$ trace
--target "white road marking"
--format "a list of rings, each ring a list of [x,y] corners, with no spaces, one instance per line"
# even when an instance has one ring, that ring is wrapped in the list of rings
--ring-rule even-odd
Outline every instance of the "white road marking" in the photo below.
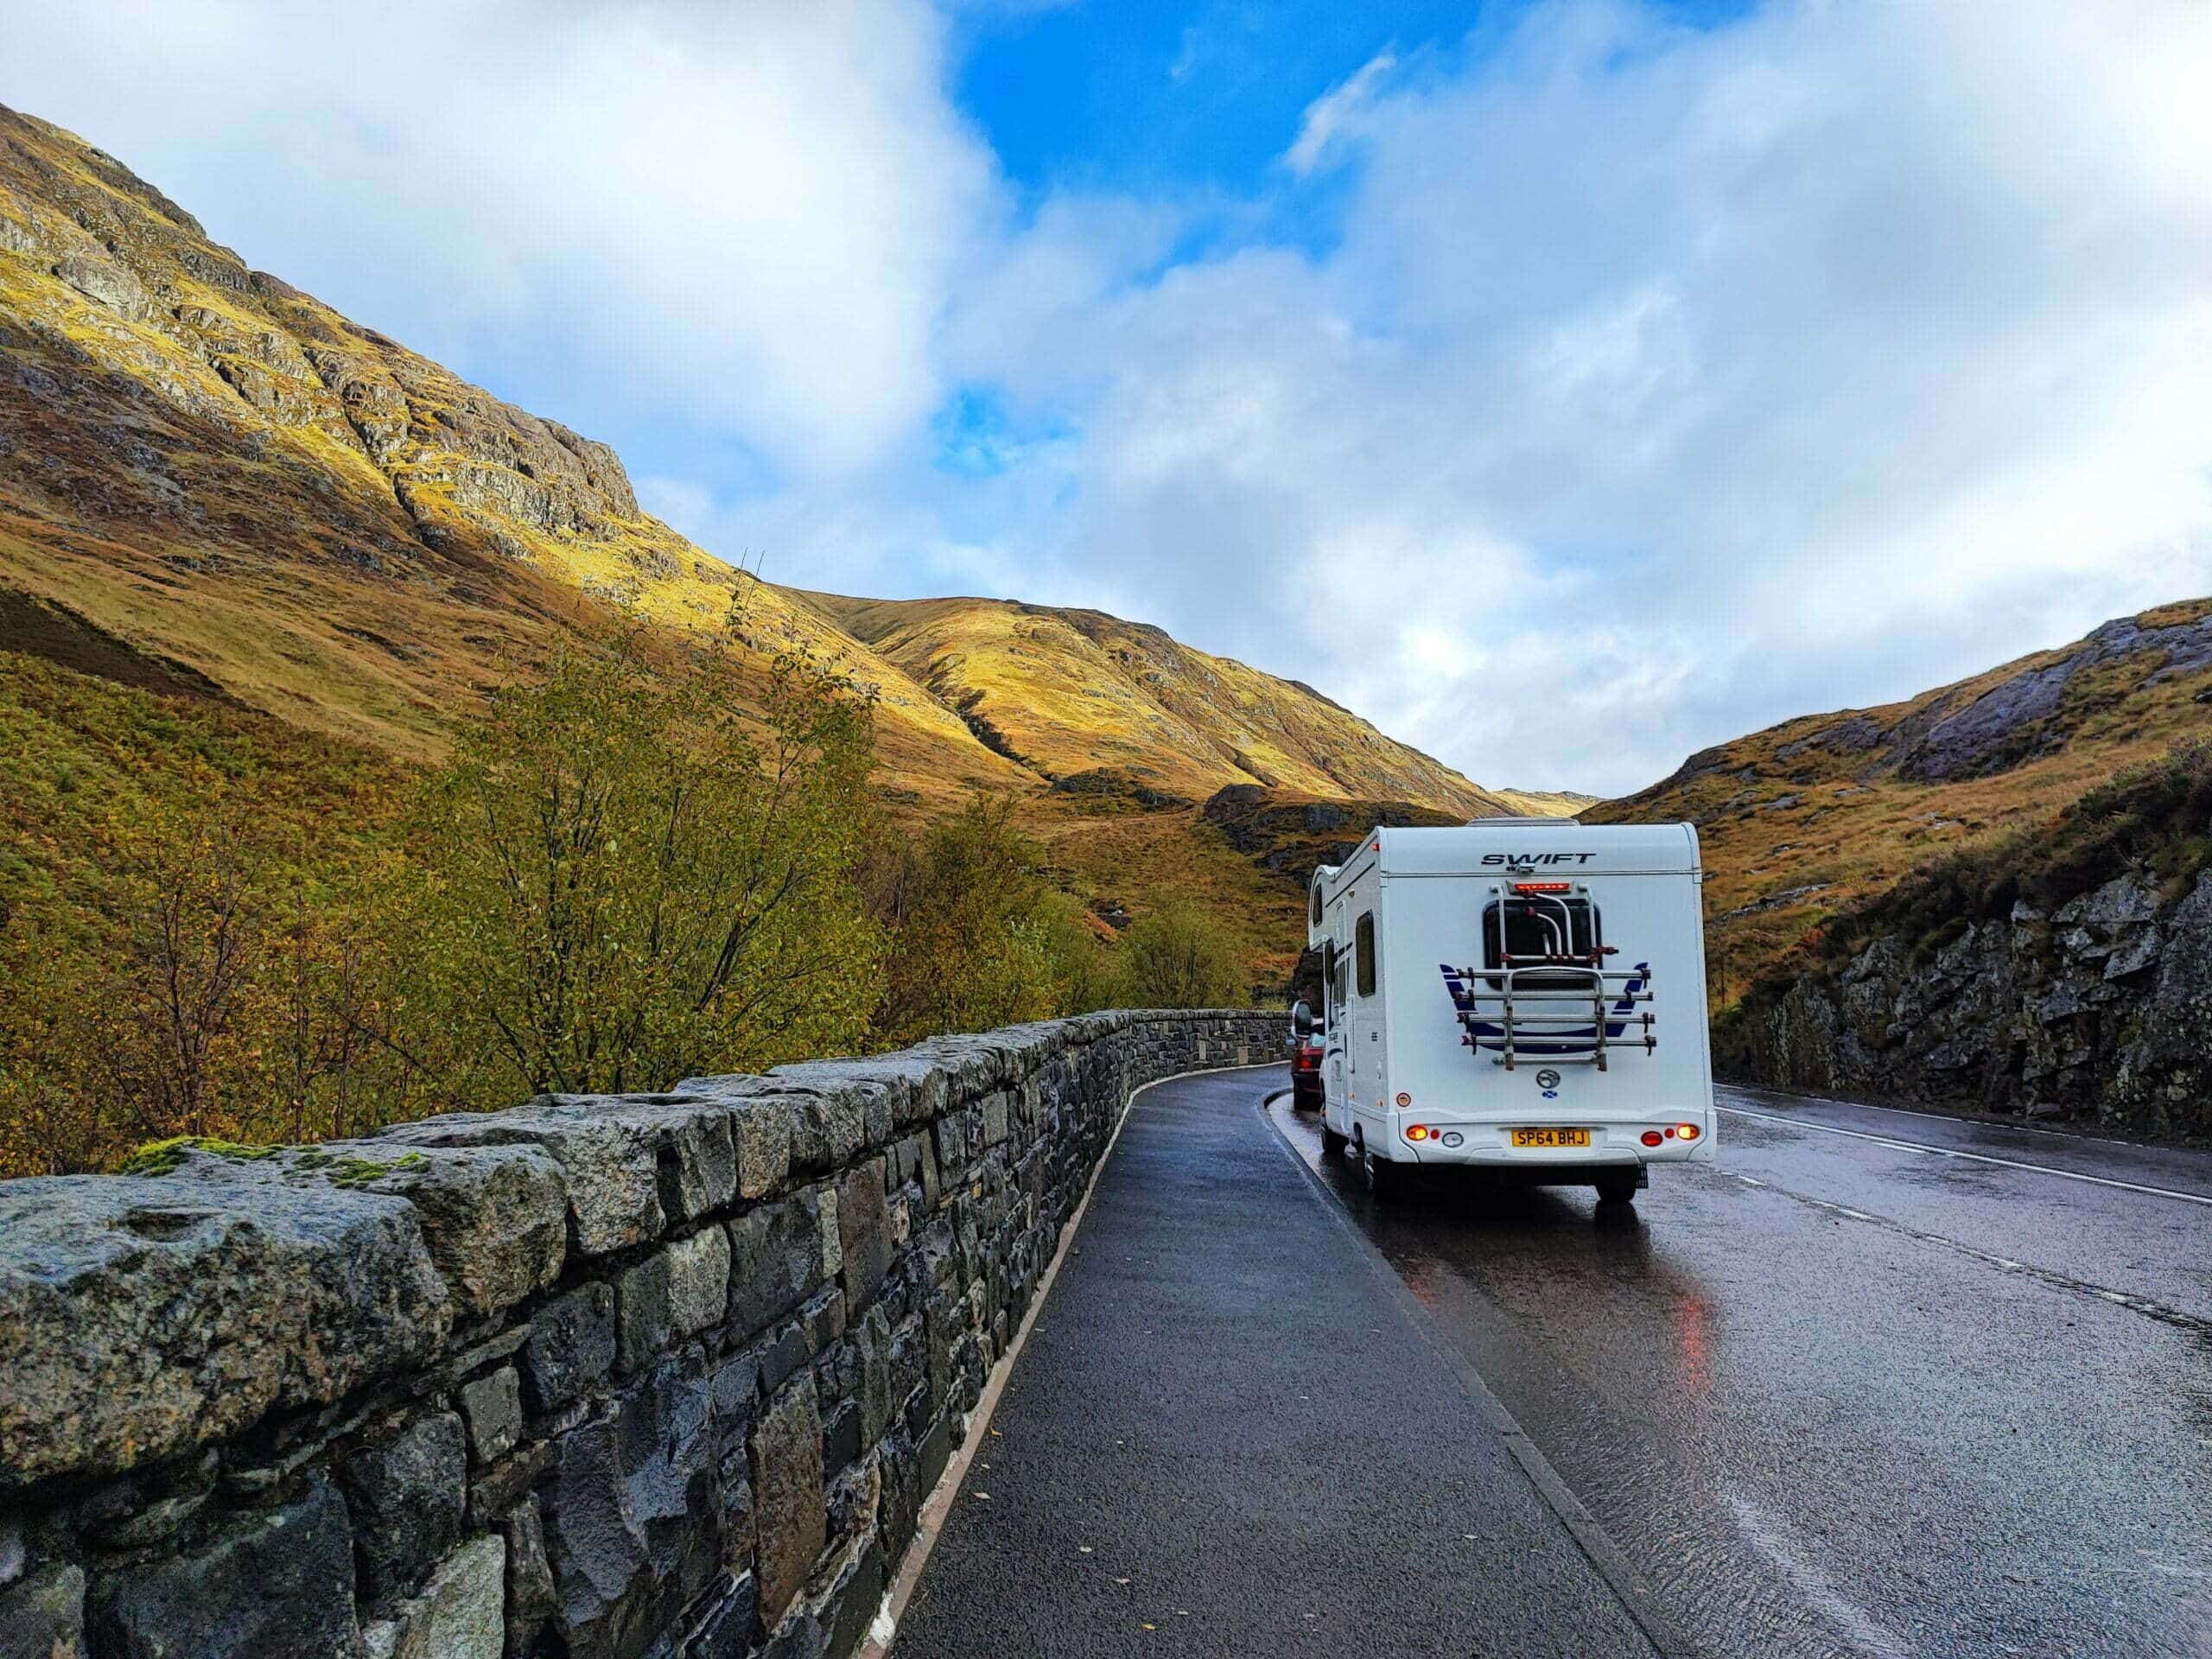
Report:
[[[1910,1649],[1842,1593],[1806,1554],[1792,1546],[1778,1517],[1735,1491],[1724,1489],[1724,1496],[1740,1534],[1777,1567],[1786,1579],[1827,1616],[1833,1624],[1858,1650],[1878,1659],[1905,1659]]]
[[[2049,1166],[1924,1143],[1914,1142],[1862,1131],[1814,1122],[1793,1116],[1758,1112],[1734,1106],[1716,1106],[1718,1111],[1788,1127],[1854,1138],[1895,1149],[1913,1151],[2044,1174],[2068,1179],[2212,1207],[2211,1197],[2062,1169]]]
[[[1836,1105],[1859,1110],[1879,1111],[1952,1123],[1967,1123],[1999,1128],[2018,1133],[2041,1135],[2060,1140],[2136,1150],[2142,1149],[2144,1143],[1993,1118],[1963,1116],[1955,1113],[1909,1109],[1869,1102],[1792,1092],[1792,1097],[1816,1103]],[[1742,1093],[1741,1089],[1723,1085],[1727,1093]]]

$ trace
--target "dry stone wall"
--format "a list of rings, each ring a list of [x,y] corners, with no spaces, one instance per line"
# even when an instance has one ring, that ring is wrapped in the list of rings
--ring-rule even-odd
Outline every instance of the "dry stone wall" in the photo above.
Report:
[[[1120,1010],[747,1077],[696,1078],[662,1096],[542,1098],[505,1113],[435,1118],[347,1144],[241,1157],[195,1149],[157,1175],[30,1179],[0,1185],[0,1659],[732,1659],[850,1654],[875,1615],[892,1571],[1135,1088],[1176,1073],[1278,1058],[1279,1015]]]

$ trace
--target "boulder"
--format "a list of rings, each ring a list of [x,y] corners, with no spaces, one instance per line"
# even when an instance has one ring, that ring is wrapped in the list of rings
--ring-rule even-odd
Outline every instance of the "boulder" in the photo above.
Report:
[[[617,1344],[613,1292],[604,1283],[584,1284],[544,1305],[531,1319],[530,1334],[522,1351],[522,1376],[533,1411],[545,1412],[577,1398],[607,1375],[615,1362]]]
[[[799,1596],[826,1538],[822,1424],[812,1374],[804,1370],[775,1395],[753,1427],[751,1443],[757,1546],[756,1562],[763,1621],[773,1627]]]
[[[668,1252],[660,1251],[624,1270],[616,1281],[617,1337],[617,1366],[623,1373],[631,1372],[658,1361],[667,1348],[671,1333],[671,1266]]]
[[[411,1591],[423,1573],[451,1549],[461,1533],[467,1497],[467,1473],[463,1424],[456,1414],[441,1411],[417,1417],[392,1436],[359,1450],[347,1461],[344,1476],[360,1567],[362,1601],[373,1604]]]
[[[0,1654],[31,1659],[86,1659],[84,1643],[85,1578],[82,1570],[72,1564],[55,1564],[0,1588]]]
[[[359,1190],[391,1193],[405,1199],[416,1211],[431,1255],[465,1315],[481,1318],[499,1313],[556,1281],[565,1256],[568,1195],[559,1164],[535,1146],[411,1148],[420,1155],[395,1157],[391,1139],[330,1144],[300,1156],[339,1160]]]
[[[462,1386],[459,1395],[474,1461],[480,1465],[494,1464],[518,1445],[524,1427],[518,1375],[512,1366],[503,1366]]]
[[[839,1185],[836,1208],[842,1265],[849,1315],[872,1301],[882,1287],[893,1257],[892,1228],[884,1185],[884,1161],[878,1158],[849,1173]]]
[[[372,1145],[417,1148],[532,1146],[540,1147],[561,1167],[576,1248],[587,1255],[613,1253],[659,1238],[671,1221],[664,1203],[674,1205],[678,1221],[701,1216],[731,1201],[737,1184],[728,1110],[708,1098],[671,1095],[608,1096],[546,1096],[511,1111],[487,1115],[455,1115],[392,1128],[373,1137]]]
[[[759,1331],[796,1307],[837,1271],[842,1259],[835,1203],[822,1188],[808,1188],[779,1203],[761,1205],[729,1224],[730,1264],[727,1318],[732,1335],[742,1337]]]
[[[546,1554],[540,1505],[535,1496],[524,1498],[501,1523],[505,1544],[505,1615],[506,1651],[510,1656],[531,1652],[537,1633],[557,1611],[559,1600]]]
[[[559,1438],[544,1491],[543,1529],[559,1605],[554,1618],[564,1651],[572,1659],[638,1659],[709,1586],[718,1568],[721,1546],[715,1492],[711,1392],[696,1360],[672,1361],[643,1377],[607,1410]]]
[[[728,1233],[721,1226],[710,1226],[671,1246],[666,1253],[670,1266],[670,1323],[674,1332],[680,1337],[690,1337],[721,1323],[727,1316],[728,1288],[732,1257]]]

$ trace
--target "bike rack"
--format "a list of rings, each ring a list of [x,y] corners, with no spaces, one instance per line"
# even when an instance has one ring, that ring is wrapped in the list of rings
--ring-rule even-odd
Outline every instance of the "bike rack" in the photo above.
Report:
[[[1602,949],[1585,954],[1573,952],[1573,913],[1565,899],[1551,894],[1512,893],[1501,883],[1490,889],[1499,906],[1502,944],[1504,903],[1556,904],[1560,919],[1542,917],[1554,953],[1534,957],[1503,954],[1499,969],[1440,965],[1462,1029],[1462,1043],[1478,1052],[1494,1051],[1493,1063],[1513,1071],[1522,1058],[1553,1065],[1593,1065],[1599,1071],[1609,1070],[1609,1055],[1616,1046],[1640,1046],[1647,1054],[1656,1051],[1653,1012],[1635,1012],[1635,1005],[1654,1001],[1649,964],[1627,970],[1605,970]]]

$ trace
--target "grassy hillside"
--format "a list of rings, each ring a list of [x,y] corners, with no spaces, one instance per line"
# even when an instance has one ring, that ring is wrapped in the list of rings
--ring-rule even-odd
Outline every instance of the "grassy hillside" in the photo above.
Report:
[[[1198,797],[1238,783],[1346,798],[1384,793],[1412,795],[1462,814],[1508,810],[1507,804],[1420,752],[1396,742],[1311,689],[1183,645],[1161,630],[1095,612],[964,597],[890,602],[810,593],[809,602],[959,710],[987,743],[1050,778],[1109,766],[1154,787]]]
[[[474,690],[536,661],[550,633],[588,620],[615,599],[672,625],[714,626],[738,602],[760,654],[798,645],[844,664],[879,696],[879,744],[887,787],[932,801],[1023,781],[935,696],[806,605],[714,559],[642,512],[613,451],[497,399],[210,243],[192,217],[103,153],[45,124],[0,110],[0,585],[54,601],[141,653],[184,664],[238,700],[303,725],[418,755],[434,753]]]
[[[1699,826],[1711,880],[1706,893],[1715,1003],[1732,1005],[1748,985],[1838,914],[1880,893],[1925,861],[2042,830],[2089,791],[2212,727],[2212,600],[2196,600],[2112,621],[2074,645],[2037,653],[1897,704],[1800,718],[1693,755],[1673,776],[1637,794],[1589,809],[1586,819],[1615,822],[1693,821]]]
[[[965,599],[881,604],[766,585],[711,556],[640,510],[620,458],[604,446],[497,398],[213,244],[188,212],[102,151],[45,123],[0,109],[0,649],[173,701],[167,721],[274,719],[285,731],[405,773],[440,757],[493,687],[535,676],[556,642],[595,627],[615,606],[673,628],[713,628],[732,613],[755,664],[793,651],[838,665],[874,699],[877,790],[895,811],[942,817],[982,791],[1015,798],[1018,819],[1106,932],[1170,899],[1198,902],[1239,940],[1256,987],[1274,982],[1300,940],[1295,883],[1234,849],[1199,806],[1225,785],[1257,785],[1305,798],[1405,800],[1452,816],[1526,809],[1389,738],[1312,690],[1184,646],[1158,630],[1096,613]],[[49,730],[46,747],[102,750],[105,715],[80,686],[74,738]],[[0,758],[0,790],[32,789],[29,750]]]

